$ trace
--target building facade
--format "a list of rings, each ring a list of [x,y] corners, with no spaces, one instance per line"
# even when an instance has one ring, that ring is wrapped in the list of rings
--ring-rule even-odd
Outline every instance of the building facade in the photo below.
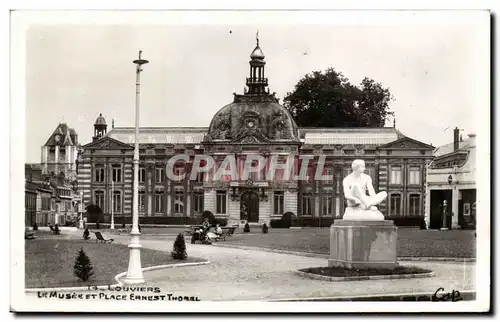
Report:
[[[73,220],[78,216],[77,205],[79,197],[76,193],[76,185],[72,183],[61,172],[58,176],[51,174],[42,174],[42,166],[38,164],[25,164],[25,210],[26,214],[25,223],[26,226],[31,226],[36,222],[38,226],[46,226],[49,224],[53,224],[65,225],[67,220]]]
[[[459,137],[459,129],[455,127],[454,134],[454,142],[437,148],[434,152],[434,160],[429,164],[427,172],[427,179],[426,194],[427,200],[426,205],[426,220],[429,224],[429,228],[434,229],[438,229],[445,228],[449,229],[466,228],[475,228],[476,218],[476,138],[475,134],[469,134],[467,139],[463,140]]]
[[[140,153],[139,188],[139,214],[143,221],[159,223],[170,217],[193,217],[208,209],[218,217],[227,218],[230,224],[261,223],[280,218],[286,211],[304,217],[342,217],[344,210],[342,180],[350,172],[352,160],[363,159],[377,191],[386,190],[389,198],[378,208],[388,217],[424,217],[426,165],[432,160],[433,147],[403,135],[395,127],[373,128],[298,128],[290,114],[269,91],[265,70],[264,54],[258,44],[250,56],[250,73],[244,94],[234,94],[233,102],[221,108],[214,116],[208,127],[145,127],[140,129],[139,144]],[[116,222],[130,222],[132,210],[133,157],[134,127],[114,127],[107,133],[104,120],[101,114],[94,125],[95,136],[91,142],[83,146],[78,158],[78,189],[83,192],[84,204],[96,204],[107,214],[113,213]],[[247,180],[213,176],[228,157],[234,158],[236,167],[240,173],[248,158],[256,155],[263,158],[262,172],[252,173]],[[298,175],[306,159],[310,160],[306,171],[309,177],[302,180],[285,180],[282,173],[266,178],[272,158],[283,164],[293,154],[290,170],[292,176]],[[196,175],[189,181],[195,157],[209,154],[215,161],[215,168],[206,173]],[[168,160],[179,154],[189,155],[188,159],[172,163],[174,174],[187,174],[187,179],[171,180],[166,175]],[[332,176],[332,180],[322,181],[313,180],[319,165],[324,163],[323,174]]]
[[[75,130],[71,128],[65,123],[60,123],[56,128],[45,144],[45,145],[41,147],[41,165],[43,174],[53,174],[58,175],[62,173],[70,180],[76,180],[76,163],[79,147],[78,140],[78,136]]]

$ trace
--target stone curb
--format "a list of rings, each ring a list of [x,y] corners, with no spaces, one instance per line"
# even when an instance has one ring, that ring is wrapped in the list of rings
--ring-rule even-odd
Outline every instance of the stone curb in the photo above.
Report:
[[[149,267],[142,269],[143,272],[148,271],[167,268],[180,267],[195,266],[206,265],[210,263],[209,261],[204,261],[202,262],[183,263],[177,264],[170,264],[160,265]],[[117,282],[120,287],[122,284],[119,279],[127,274],[127,272],[123,272],[115,276],[115,279]]]
[[[227,244],[217,244],[215,243],[211,246],[234,248],[248,250],[261,251],[277,253],[287,254],[299,256],[329,259],[329,255],[317,253],[310,253],[294,251],[286,250],[265,248],[261,247],[247,246]],[[434,261],[441,262],[439,261],[460,262],[476,262],[476,258],[460,258],[438,257],[398,257],[398,261],[421,261],[425,262],[430,261]]]
[[[377,280],[401,279],[418,278],[431,277],[436,276],[434,272],[425,273],[407,274],[382,275],[368,276],[357,276],[337,277],[325,276],[317,274],[312,273],[308,273],[300,271],[295,271],[296,274],[303,277],[307,277],[312,279],[330,281],[332,282],[349,281]]]
[[[405,261],[439,261],[458,262],[476,262],[476,258],[462,258],[442,257],[398,257],[398,260]]]
[[[359,295],[340,296],[326,297],[297,298],[277,299],[271,299],[266,301],[273,302],[283,302],[306,301],[366,301],[370,299],[376,299],[373,301],[377,301],[377,299],[398,298],[402,298],[411,297],[415,298],[422,297],[432,297],[435,293],[425,292],[420,292],[418,293],[391,293],[387,294]],[[461,295],[468,298],[476,296],[476,291],[472,290],[466,290],[464,291],[460,290]]]
[[[110,286],[111,288],[115,287],[122,286],[122,283],[118,279],[127,274],[127,272],[123,272],[115,276],[115,280],[119,283],[107,285],[91,286],[90,290],[88,286],[80,287],[67,287],[45,288],[26,288],[24,293],[35,293],[43,291],[47,292],[48,291],[87,291],[92,290],[90,291],[101,290],[107,290]],[[160,265],[148,267],[142,269],[143,272],[148,271],[159,269],[177,267],[193,266],[206,265],[210,263],[209,261],[204,261],[202,262],[185,263],[177,264],[170,264]]]

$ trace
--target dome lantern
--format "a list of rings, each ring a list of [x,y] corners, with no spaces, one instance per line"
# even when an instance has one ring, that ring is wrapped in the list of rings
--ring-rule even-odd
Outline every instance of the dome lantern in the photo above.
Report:
[[[97,140],[104,136],[106,134],[107,130],[107,125],[105,119],[102,115],[102,113],[100,113],[96,120],[94,124],[94,134],[93,141]]]

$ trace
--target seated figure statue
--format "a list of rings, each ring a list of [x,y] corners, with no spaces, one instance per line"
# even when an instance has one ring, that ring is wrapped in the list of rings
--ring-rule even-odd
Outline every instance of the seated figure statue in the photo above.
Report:
[[[353,160],[352,167],[353,172],[344,178],[343,183],[344,195],[347,201],[347,206],[343,218],[345,220],[374,220],[372,221],[384,220],[384,215],[380,212],[376,206],[382,202],[387,198],[387,193],[384,191],[376,193],[373,187],[372,181],[370,176],[364,173],[365,169],[365,162],[362,160]],[[368,195],[365,193],[368,189]]]

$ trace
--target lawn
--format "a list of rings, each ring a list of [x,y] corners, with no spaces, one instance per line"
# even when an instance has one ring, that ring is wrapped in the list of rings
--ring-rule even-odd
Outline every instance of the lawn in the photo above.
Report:
[[[37,239],[25,241],[25,276],[26,288],[71,286],[104,285],[117,283],[114,278],[118,273],[126,271],[128,267],[129,250],[127,246],[118,244],[106,244],[66,239]],[[170,253],[142,248],[141,253],[142,267],[174,263],[203,261],[198,258],[189,258],[185,261],[171,260]],[[94,274],[88,282],[80,282],[73,274],[73,268],[78,252],[82,247],[93,264]]]
[[[476,254],[476,240],[474,236],[474,231],[458,230],[441,231],[427,230],[422,230],[410,228],[403,228],[398,230],[398,239],[397,252],[399,257],[443,257],[466,258],[475,258]],[[303,229],[269,229],[269,234],[263,234],[258,230],[253,231],[249,234],[236,234],[226,239],[226,241],[220,243],[275,249],[324,254],[329,254],[329,247],[330,235],[329,228],[305,228]]]

